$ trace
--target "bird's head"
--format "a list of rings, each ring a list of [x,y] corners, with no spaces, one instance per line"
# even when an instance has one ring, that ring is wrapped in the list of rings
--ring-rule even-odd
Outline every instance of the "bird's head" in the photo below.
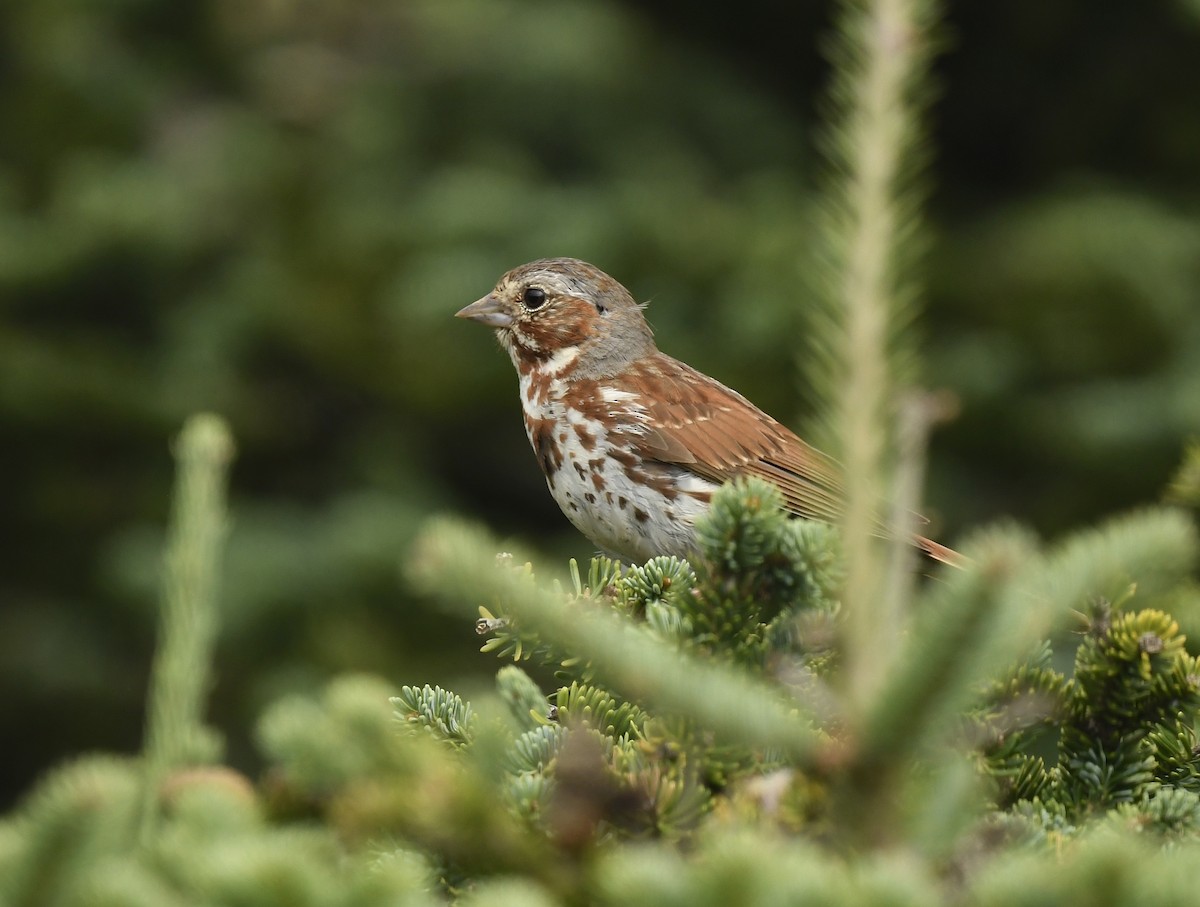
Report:
[[[542,369],[558,374],[569,367],[581,377],[598,378],[616,373],[629,363],[655,351],[652,333],[641,308],[622,285],[596,267],[576,259],[558,258],[534,261],[507,272],[488,295],[459,311],[456,315],[492,327],[518,369]]]

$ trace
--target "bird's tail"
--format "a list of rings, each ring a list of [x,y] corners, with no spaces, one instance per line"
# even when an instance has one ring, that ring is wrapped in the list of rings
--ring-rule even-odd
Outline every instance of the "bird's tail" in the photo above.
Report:
[[[915,536],[914,541],[915,545],[926,555],[934,560],[960,569],[965,567],[969,561],[967,557],[944,545],[922,536]]]

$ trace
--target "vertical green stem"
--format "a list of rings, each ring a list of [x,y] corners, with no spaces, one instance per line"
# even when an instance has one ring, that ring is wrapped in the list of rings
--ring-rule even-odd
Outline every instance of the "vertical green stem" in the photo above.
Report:
[[[917,514],[923,490],[928,438],[933,425],[946,418],[953,409],[953,403],[949,396],[912,391],[903,395],[898,402],[896,425],[896,460],[892,484],[892,505],[889,523],[892,535],[889,541],[888,559],[882,593],[884,599],[883,612],[899,622],[890,632],[899,639],[915,588],[915,565],[918,555],[912,541],[921,530]]]
[[[843,321],[841,356],[846,372],[837,403],[842,453],[847,475],[847,500],[843,526],[848,572],[845,592],[847,691],[857,712],[870,702],[886,676],[891,651],[903,622],[904,595],[885,595],[883,554],[876,540],[880,500],[886,499],[885,461],[887,433],[893,396],[890,340],[899,312],[911,294],[898,265],[917,215],[905,181],[910,177],[914,135],[921,113],[913,99],[912,87],[923,72],[927,48],[923,0],[844,0],[840,28],[847,45],[837,89],[845,104],[840,130],[840,205],[845,247],[838,287]]]
[[[225,421],[214,415],[201,413],[187,420],[175,446],[177,472],[170,525],[164,558],[159,633],[148,698],[144,748],[146,783],[141,820],[142,840],[153,834],[157,812],[157,793],[163,779],[176,768],[213,759],[220,748],[215,736],[203,723],[204,704],[210,681],[212,649],[218,625],[217,596],[220,547],[226,528],[225,491],[228,467],[235,450]]]

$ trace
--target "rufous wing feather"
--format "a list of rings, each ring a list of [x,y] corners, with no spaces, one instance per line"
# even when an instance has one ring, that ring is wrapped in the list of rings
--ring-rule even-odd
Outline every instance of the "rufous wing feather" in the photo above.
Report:
[[[737,393],[677,360],[661,354],[636,364],[628,378],[640,386],[639,403],[646,408],[649,425],[636,440],[639,454],[647,458],[680,465],[711,481],[722,483],[740,475],[756,475],[772,482],[781,489],[789,511],[798,516],[835,522],[841,514],[842,487],[836,464]]]
[[[739,476],[754,475],[772,482],[782,491],[788,511],[797,516],[829,522],[839,522],[843,511],[843,487],[838,465],[733,390],[662,353],[631,368],[630,380],[644,385],[638,401],[647,409],[649,426],[637,438],[638,453],[645,458],[680,465],[709,480],[722,483]],[[917,534],[912,543],[932,559],[957,567],[965,566],[966,559],[956,551]],[[880,535],[886,535],[885,527],[880,524]]]

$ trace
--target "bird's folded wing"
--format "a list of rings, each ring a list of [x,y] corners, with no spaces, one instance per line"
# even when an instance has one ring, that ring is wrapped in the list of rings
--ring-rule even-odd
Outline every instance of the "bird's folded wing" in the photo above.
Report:
[[[646,410],[646,420],[636,441],[644,457],[682,466],[719,484],[738,476],[754,475],[773,482],[782,490],[789,512],[805,517],[834,522],[841,516],[843,499],[838,468],[835,463],[737,393],[678,361],[662,356],[645,363],[644,381],[653,386],[653,392],[641,394],[639,402]]]

